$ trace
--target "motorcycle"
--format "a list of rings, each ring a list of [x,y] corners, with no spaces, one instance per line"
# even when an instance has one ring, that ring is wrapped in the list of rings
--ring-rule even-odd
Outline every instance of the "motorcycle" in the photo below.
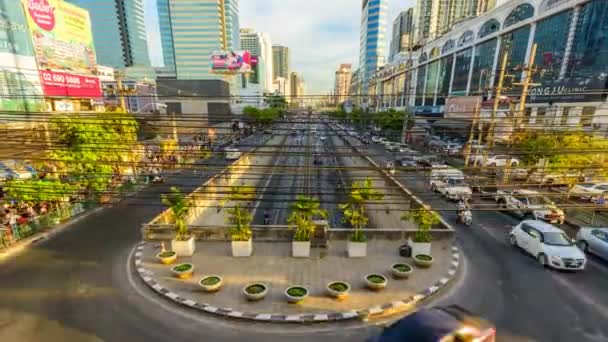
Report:
[[[473,218],[472,217],[472,213],[470,209],[463,209],[465,210],[460,210],[458,214],[459,222],[467,226],[471,226]]]
[[[156,184],[164,183],[164,178],[160,176],[156,175],[152,177],[151,183]]]

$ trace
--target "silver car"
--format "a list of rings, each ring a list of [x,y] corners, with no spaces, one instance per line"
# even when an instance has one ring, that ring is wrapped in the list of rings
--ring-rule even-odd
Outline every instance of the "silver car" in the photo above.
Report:
[[[585,252],[594,254],[604,259],[608,260],[608,228],[583,227],[579,231],[576,237],[577,245]]]

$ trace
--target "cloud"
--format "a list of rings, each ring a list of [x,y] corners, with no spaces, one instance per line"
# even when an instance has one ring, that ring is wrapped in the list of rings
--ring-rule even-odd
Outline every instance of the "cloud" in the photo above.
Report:
[[[241,27],[250,27],[262,32],[266,32],[270,34],[273,44],[281,44],[289,47],[291,56],[291,70],[302,74],[306,82],[308,94],[322,95],[328,93],[333,87],[334,73],[340,63],[347,63],[358,64],[359,48],[359,35],[361,15],[361,0],[240,0],[240,19]],[[412,4],[414,0],[389,0],[388,31],[386,45],[388,46],[392,22],[401,10]]]

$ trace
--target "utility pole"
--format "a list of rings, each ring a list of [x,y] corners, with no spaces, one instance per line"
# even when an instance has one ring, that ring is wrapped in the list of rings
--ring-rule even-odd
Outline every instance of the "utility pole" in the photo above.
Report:
[[[529,87],[542,85],[539,83],[532,83],[532,77],[535,72],[536,74],[537,69],[534,63],[535,61],[537,50],[537,45],[535,42],[532,47],[529,60],[523,69],[525,73],[525,77],[523,82],[513,83],[513,85],[522,87],[522,90],[518,107],[513,116],[514,118],[514,125],[512,134],[509,140],[511,142],[513,141],[513,137],[520,128],[522,123],[522,119],[524,115]],[[512,161],[511,154],[508,160],[504,167],[503,176],[503,183],[508,182]]]
[[[468,139],[467,146],[465,150],[465,168],[469,166],[471,153],[472,145],[475,139],[474,138],[474,133],[475,127],[478,122],[480,118],[480,104],[478,103],[475,107],[473,121],[472,121]],[[481,137],[482,133],[480,130],[479,134]],[[476,162],[474,162],[475,166]]]

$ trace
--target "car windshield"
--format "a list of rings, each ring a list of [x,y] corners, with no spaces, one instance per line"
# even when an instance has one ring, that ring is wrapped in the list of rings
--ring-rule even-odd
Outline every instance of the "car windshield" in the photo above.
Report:
[[[552,205],[553,203],[552,201],[547,198],[543,196],[528,196],[529,204],[532,205]]]
[[[564,233],[560,232],[548,232],[543,234],[544,238],[544,242],[546,245],[557,246],[571,246],[574,244],[573,243]]]

